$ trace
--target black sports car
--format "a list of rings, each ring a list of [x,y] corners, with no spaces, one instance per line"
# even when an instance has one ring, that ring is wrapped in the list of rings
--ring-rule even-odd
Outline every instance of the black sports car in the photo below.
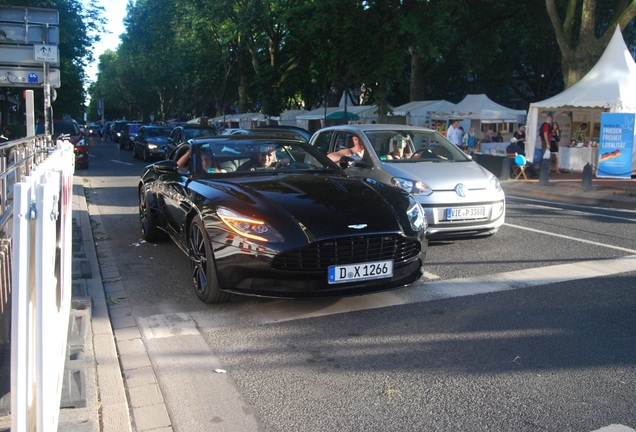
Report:
[[[206,303],[227,301],[232,293],[269,297],[294,298],[313,298],[362,294],[406,285],[418,280],[422,276],[427,244],[425,215],[420,205],[403,190],[366,179],[351,177],[324,155],[301,140],[243,135],[228,135],[189,141],[178,148],[170,159],[147,166],[139,182],[139,211],[142,236],[146,241],[156,241],[168,235],[190,258],[192,279],[197,296]]]

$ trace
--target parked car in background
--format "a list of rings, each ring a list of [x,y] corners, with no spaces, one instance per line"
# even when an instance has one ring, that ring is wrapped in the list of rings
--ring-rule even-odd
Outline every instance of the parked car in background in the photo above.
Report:
[[[196,124],[183,124],[175,127],[170,134],[166,147],[166,153],[169,158],[176,148],[190,139],[208,136],[213,136],[220,135],[216,127]]]
[[[130,121],[124,120],[117,120],[119,121],[115,121],[112,125],[112,130],[113,138],[114,142],[119,143],[120,141],[121,134],[124,127]]]
[[[435,130],[413,126],[382,124],[360,124],[328,127],[317,131],[312,137],[311,144],[325,153],[339,152],[341,166],[350,174],[373,179],[383,183],[401,188],[410,193],[424,207],[427,217],[429,238],[485,236],[493,235],[505,221],[505,196],[497,177],[481,166]],[[356,155],[351,149],[354,136],[358,138],[364,150]]]
[[[177,149],[173,159],[157,162],[145,168],[138,185],[140,229],[143,240],[155,242],[169,236],[189,258],[194,292],[202,302],[216,303],[228,300],[231,293],[268,297],[297,298],[317,298],[361,294],[404,286],[421,279],[426,253],[426,223],[422,207],[405,190],[347,175],[324,155],[302,140],[230,135],[210,138],[192,139]],[[181,168],[177,163],[182,153],[190,152],[189,162]]]
[[[53,121],[52,128],[52,139],[54,143],[63,139],[67,140],[74,146],[75,162],[75,167],[79,169],[89,169],[89,151],[88,146],[85,140],[85,132],[82,132],[77,122],[71,119],[58,119]],[[36,126],[36,134],[42,134],[45,132],[43,123]]]
[[[301,137],[306,141],[309,142],[311,138],[312,134],[307,130],[303,128],[295,126],[281,125],[265,125],[250,129],[259,133],[262,131],[265,132],[278,133],[282,134],[286,133],[290,135]]]
[[[124,149],[133,150],[133,144],[135,137],[138,133],[139,129],[142,125],[138,123],[128,123],[122,128],[119,140],[119,148]]]
[[[172,131],[172,127],[164,126],[145,125],[140,127],[133,141],[133,157],[140,157],[146,162],[152,159],[165,159],[166,155],[166,146],[169,135]]]
[[[220,131],[221,135],[230,135],[241,134],[246,135],[251,133],[248,129],[238,128],[227,128]]]
[[[94,123],[90,123],[86,128],[87,134],[90,136],[98,136],[101,128],[101,125]]]

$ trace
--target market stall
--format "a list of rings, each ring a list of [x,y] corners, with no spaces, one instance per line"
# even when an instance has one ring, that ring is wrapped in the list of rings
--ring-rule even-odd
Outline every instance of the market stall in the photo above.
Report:
[[[451,102],[444,100],[430,100],[428,101],[413,101],[403,105],[394,108],[389,114],[389,118],[392,118],[396,123],[417,126],[436,128],[436,124],[440,121],[444,124],[444,133],[447,121],[453,118],[456,105]]]
[[[461,101],[456,105],[454,115],[458,119],[470,119],[470,127],[474,127],[479,137],[486,126],[495,133],[500,131],[504,136],[504,141],[508,141],[519,124],[523,124],[525,121],[526,111],[509,108],[492,101],[486,94],[469,94]]]
[[[534,148],[540,146],[538,128],[543,118],[549,113],[569,117],[571,121],[572,138],[576,129],[584,123],[589,126],[583,146],[591,146],[580,148],[578,140],[562,142],[559,150],[561,167],[566,168],[563,160],[567,160],[568,166],[579,166],[582,161],[591,161],[594,168],[597,161],[594,154],[594,138],[598,137],[601,112],[636,113],[636,64],[624,41],[620,28],[618,25],[605,51],[595,66],[578,82],[554,97],[531,104],[528,113],[526,151],[528,155],[534,154]],[[632,172],[636,171],[636,154],[632,159]],[[632,142],[631,152],[636,152]]]
[[[561,147],[559,150],[559,167],[564,170],[571,171],[582,171],[586,164],[588,164],[595,166],[598,159],[598,147]]]

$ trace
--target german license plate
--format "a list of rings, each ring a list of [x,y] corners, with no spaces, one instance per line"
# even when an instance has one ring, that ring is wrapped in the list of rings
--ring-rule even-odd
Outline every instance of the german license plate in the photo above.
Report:
[[[339,266],[330,266],[328,269],[328,283],[333,284],[350,282],[374,279],[393,277],[393,261],[389,260],[387,261],[371,262]]]
[[[470,208],[447,208],[447,220],[466,219],[476,219],[485,217],[485,207],[472,207]]]

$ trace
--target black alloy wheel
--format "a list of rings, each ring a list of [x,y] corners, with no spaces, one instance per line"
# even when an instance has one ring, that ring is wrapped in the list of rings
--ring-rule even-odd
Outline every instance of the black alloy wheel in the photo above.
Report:
[[[206,303],[219,303],[229,301],[231,294],[220,291],[213,253],[209,239],[203,223],[198,216],[193,221],[189,233],[189,245],[191,268],[191,274],[196,294],[200,300]]]
[[[139,189],[139,215],[142,238],[149,242],[154,242],[162,240],[165,238],[165,232],[159,229],[153,209],[150,206],[149,197],[151,193],[145,185]]]

